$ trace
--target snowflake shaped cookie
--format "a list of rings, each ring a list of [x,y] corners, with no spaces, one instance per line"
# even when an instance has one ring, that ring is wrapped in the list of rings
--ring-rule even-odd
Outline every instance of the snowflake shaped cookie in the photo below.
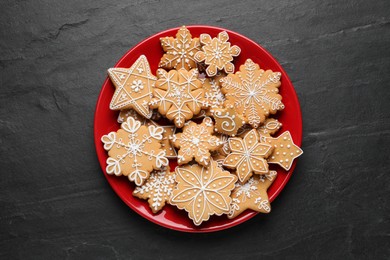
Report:
[[[183,68],[187,70],[191,69],[196,68],[196,63],[194,59],[194,55],[200,50],[200,43],[198,38],[192,39],[190,32],[185,26],[182,26],[176,34],[176,38],[170,37],[160,38],[161,45],[165,53],[161,59],[159,66],[160,67],[168,70],[173,69],[178,69]]]
[[[170,200],[170,204],[177,206],[179,209],[183,209],[187,211],[190,219],[192,219],[195,225],[199,226],[203,221],[207,221],[211,215],[218,215],[227,214],[230,210],[230,205],[231,201],[230,194],[234,187],[237,177],[219,167],[216,162],[212,161],[209,167],[203,167],[197,164],[176,167],[176,178],[177,186]]]
[[[152,125],[148,126],[141,126],[141,122],[137,121],[133,118],[129,117],[126,122],[121,124],[121,128],[116,132],[111,132],[107,135],[102,136],[101,140],[104,144],[104,149],[108,151],[108,156],[106,170],[107,174],[114,174],[118,176],[122,175],[127,176],[129,180],[135,182],[135,184],[139,186],[143,184],[145,180],[149,177],[149,173],[154,169],[159,169],[163,166],[168,166],[168,160],[166,157],[165,151],[161,149],[161,144],[163,128]]]
[[[220,83],[219,79],[220,80],[224,75],[219,75],[212,78],[206,78],[202,79],[203,83],[203,88],[205,92],[205,98],[207,102],[209,105],[209,109],[207,110],[207,114],[210,115],[214,112],[214,109],[223,107],[223,105],[225,101],[226,100],[224,95],[221,90]]]
[[[245,135],[243,139],[234,137],[228,140],[230,149],[232,151],[225,159],[223,165],[229,168],[236,169],[236,172],[240,181],[244,183],[251,177],[253,173],[260,174],[264,174],[268,172],[268,165],[265,159],[271,154],[272,150],[272,146],[268,145],[264,143],[260,143],[259,135],[255,129],[253,129]]]
[[[214,125],[212,119],[208,117],[203,119],[202,124],[197,124],[191,121],[186,124],[183,129],[183,133],[178,133],[173,135],[171,140],[174,146],[179,149],[177,159],[178,157],[178,164],[181,165],[185,164],[189,162],[194,158],[196,162],[202,165],[207,166],[210,161],[210,151],[215,151],[219,149],[223,144],[218,137],[213,135],[214,131]]]
[[[279,136],[275,138],[271,137],[261,136],[262,142],[270,145],[274,147],[273,151],[271,155],[267,160],[269,164],[277,164],[287,171],[290,169],[293,163],[294,159],[298,157],[303,154],[302,149],[298,146],[294,144],[290,132],[286,131]]]
[[[251,177],[247,182],[243,184],[239,182],[235,183],[235,188],[232,192],[231,197],[232,199],[231,208],[227,218],[233,219],[247,209],[250,209],[258,212],[265,213],[269,213],[271,210],[271,206],[268,197],[267,190],[271,185],[276,178],[278,172],[274,171],[270,171],[270,172],[264,175],[256,176]]]
[[[207,34],[200,34],[200,41],[202,45],[202,51],[197,52],[194,57],[197,62],[203,62],[207,65],[206,72],[209,77],[215,76],[219,70],[223,70],[227,73],[234,73],[234,66],[231,61],[240,54],[241,50],[237,45],[231,46],[230,41],[228,43],[229,37],[226,31],[224,31],[219,33],[217,38],[211,38],[211,36]]]
[[[149,64],[145,56],[141,55],[129,69],[125,68],[112,68],[108,69],[108,74],[116,89],[110,104],[110,109],[117,110],[132,108],[135,110],[141,115],[147,118],[151,118],[152,112],[149,107],[149,103],[152,97],[152,88],[153,88],[157,78],[151,73]]]
[[[158,108],[159,113],[166,116],[168,119],[173,120],[176,127],[181,128],[183,127],[185,122],[200,112],[202,108],[207,108],[207,104],[205,104],[204,96],[204,92],[201,81],[198,78],[198,69],[187,71],[184,69],[176,70],[172,70],[168,72],[162,69],[157,70],[158,78],[153,92],[154,96],[150,104],[152,108]]]
[[[150,176],[142,186],[135,188],[133,192],[133,196],[143,199],[148,200],[149,205],[153,213],[156,213],[162,209],[171,196],[173,190],[175,186],[175,176],[174,172],[170,172],[169,167],[160,170],[156,170],[150,173]]]
[[[259,65],[254,63],[251,59],[247,59],[244,65],[240,66],[240,71],[234,74],[230,74],[226,77],[221,79],[222,87],[222,91],[225,95],[226,99],[225,105],[233,105],[238,113],[242,114],[245,119],[253,128],[257,128],[270,114],[274,114],[279,110],[281,110],[285,107],[281,101],[282,97],[278,94],[281,83],[280,82],[281,73],[269,70],[265,71],[259,68]]]

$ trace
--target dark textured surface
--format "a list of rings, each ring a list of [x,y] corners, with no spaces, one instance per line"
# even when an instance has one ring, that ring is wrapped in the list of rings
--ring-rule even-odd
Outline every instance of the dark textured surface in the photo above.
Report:
[[[24,1],[0,1],[0,172],[0,259],[181,259],[205,257],[220,259],[249,259],[267,257],[301,259],[306,258],[337,259],[390,259],[390,233],[389,212],[390,94],[390,0],[362,1],[227,1],[140,1]],[[273,205],[273,212],[269,215],[261,215],[235,228],[213,234],[185,234],[168,230],[148,222],[129,209],[113,192],[104,178],[96,158],[93,141],[93,113],[99,91],[108,69],[132,46],[154,33],[183,24],[208,24],[227,28],[247,36],[267,48],[281,63],[293,81],[301,103],[304,122],[303,148],[306,153],[300,160],[291,180]]]

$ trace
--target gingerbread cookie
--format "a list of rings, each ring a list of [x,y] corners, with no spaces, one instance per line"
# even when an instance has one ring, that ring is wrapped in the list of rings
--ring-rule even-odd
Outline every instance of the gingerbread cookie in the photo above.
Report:
[[[177,158],[177,153],[175,148],[171,142],[170,140],[172,136],[176,133],[176,127],[172,125],[168,125],[164,126],[159,126],[162,127],[164,129],[162,134],[162,138],[163,137],[161,142],[162,148],[166,153],[166,157],[170,159],[174,159]]]
[[[226,100],[223,93],[222,93],[219,80],[223,77],[226,76],[224,73],[218,73],[215,77],[211,78],[205,78],[201,79],[203,86],[202,86],[205,92],[205,98],[209,106],[209,107],[206,112],[206,114],[210,116],[214,111],[214,109],[223,107],[223,104]]]
[[[259,134],[262,136],[265,136],[270,137],[270,136],[275,134],[282,126],[282,122],[281,124],[277,119],[271,118],[267,118],[261,126],[257,129]]]
[[[161,144],[163,128],[152,125],[148,126],[141,126],[141,122],[138,121],[131,117],[129,117],[126,122],[121,124],[121,128],[116,132],[111,132],[107,135],[102,136],[101,140],[104,144],[104,149],[108,151],[107,165],[106,170],[107,174],[114,174],[118,176],[122,175],[127,176],[129,180],[135,182],[136,185],[140,186],[149,177],[149,173],[154,169],[159,169],[163,166],[168,166],[168,160],[165,155],[165,151],[161,150]]]
[[[225,105],[231,105],[235,107],[237,113],[242,114],[245,119],[253,128],[257,128],[270,114],[274,114],[279,110],[281,110],[285,107],[281,101],[282,97],[278,94],[281,83],[280,82],[281,72],[273,72],[270,70],[265,71],[259,68],[259,65],[254,63],[251,59],[247,59],[244,65],[240,66],[240,71],[234,74],[230,74],[226,77],[221,79],[222,87],[222,91],[225,95],[226,99]]]
[[[145,56],[141,55],[129,69],[125,68],[112,68],[108,69],[108,74],[116,89],[110,104],[110,109],[117,110],[132,108],[138,112],[141,115],[147,118],[150,118],[152,113],[149,107],[149,103],[152,97],[152,88],[153,88],[157,78],[151,73],[149,64]]]
[[[227,73],[234,73],[234,65],[231,61],[240,54],[241,50],[237,45],[231,46],[230,41],[228,43],[229,37],[226,31],[224,31],[219,33],[217,38],[211,38],[211,36],[207,34],[200,34],[200,41],[202,45],[202,51],[197,52],[194,57],[197,62],[203,62],[207,65],[206,72],[209,77],[215,76],[219,70],[223,70]]]
[[[217,108],[213,110],[213,116],[215,120],[215,131],[221,133],[231,136],[235,136],[240,128],[245,124],[245,120],[244,119],[240,114],[236,113],[236,111],[233,106],[229,106],[225,108]]]
[[[277,120],[278,119],[271,118],[267,118],[257,129],[258,132],[260,136],[264,136],[269,137],[273,135],[277,132],[278,132],[281,127],[282,127],[282,123]],[[243,136],[253,128],[248,125],[245,125],[239,129],[237,135],[238,137],[242,137]]]
[[[148,200],[149,205],[153,213],[156,213],[162,209],[165,205],[165,204],[169,199],[175,186],[175,172],[170,172],[169,167],[167,167],[160,170],[156,170],[150,173],[150,176],[142,186],[135,188],[133,192],[133,196],[143,199]]]
[[[140,121],[142,125],[145,125],[149,120],[146,118],[137,113],[134,109],[123,109],[125,110],[121,110],[118,116],[117,121],[118,123],[122,123],[126,121],[128,117],[131,117],[135,119],[136,120]]]
[[[293,143],[291,135],[289,131],[285,131],[279,136],[275,138],[271,137],[261,136],[262,142],[270,145],[274,147],[273,151],[271,155],[268,159],[268,163],[273,164],[277,164],[287,171],[291,168],[294,159],[300,156],[303,152],[301,148]]]
[[[271,210],[271,206],[268,197],[267,190],[271,185],[276,178],[278,172],[274,171],[270,171],[270,172],[264,175],[257,175],[250,178],[247,182],[243,184],[239,182],[235,183],[235,189],[233,190],[231,195],[232,201],[228,218],[233,219],[247,209],[250,209],[258,212],[265,213],[269,213]]]
[[[173,190],[173,195],[170,200],[170,204],[177,206],[179,209],[183,209],[187,211],[190,219],[192,219],[195,225],[199,226],[203,221],[207,221],[211,215],[220,215],[229,213],[231,200],[230,195],[236,181],[237,177],[219,167],[216,162],[212,161],[208,167],[203,167],[197,164],[181,166],[176,167],[176,180],[177,184],[176,189]]]
[[[173,121],[177,128],[182,128],[185,122],[200,112],[202,108],[207,108],[207,104],[205,104],[204,96],[204,92],[201,81],[198,78],[198,73],[197,69],[186,71],[185,69],[166,71],[162,69],[157,70],[158,78],[153,92],[154,96],[150,104],[152,108],[158,108],[158,112]]]
[[[245,135],[243,139],[234,137],[228,140],[230,149],[232,152],[225,158],[224,162],[224,166],[232,169],[236,169],[236,172],[240,181],[244,183],[251,177],[253,173],[260,174],[264,174],[268,172],[268,165],[265,159],[271,154],[272,150],[272,146],[268,145],[264,143],[260,143],[259,136],[256,130],[254,129]]]
[[[178,164],[181,165],[185,164],[189,162],[194,158],[196,162],[204,166],[208,165],[210,161],[210,151],[214,151],[220,148],[222,144],[218,137],[213,135],[214,124],[211,118],[207,117],[203,119],[202,124],[196,124],[195,122],[189,121],[184,127],[182,133],[174,134],[171,140],[174,146],[179,149],[177,159],[178,157]]]
[[[200,50],[200,43],[198,38],[193,38],[188,29],[184,25],[177,31],[176,38],[168,37],[160,38],[161,45],[165,53],[161,59],[159,66],[160,67],[168,70],[173,69],[179,69],[183,68],[187,70],[197,68],[196,63],[194,59],[194,55]]]

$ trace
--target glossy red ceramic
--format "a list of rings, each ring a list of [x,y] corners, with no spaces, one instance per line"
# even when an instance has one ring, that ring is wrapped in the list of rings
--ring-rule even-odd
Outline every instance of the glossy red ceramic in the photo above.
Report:
[[[203,223],[197,228],[188,217],[187,213],[169,205],[165,206],[161,212],[157,214],[153,214],[148,205],[147,201],[141,200],[132,196],[134,185],[125,177],[119,177],[107,174],[105,170],[107,155],[100,140],[101,136],[110,132],[117,130],[120,126],[117,122],[118,111],[113,111],[108,108],[115,89],[108,77],[104,83],[97,102],[94,121],[94,136],[96,151],[100,164],[105,176],[113,189],[126,204],[140,215],[155,223],[168,228],[180,231],[189,232],[211,232],[226,229],[237,225],[254,217],[258,213],[248,210],[243,213],[231,221],[225,216],[212,216],[208,222]],[[302,121],[300,107],[298,99],[291,82],[286,73],[277,61],[264,49],[256,43],[246,37],[232,31],[226,30],[228,32],[232,45],[238,45],[241,49],[241,53],[235,61],[235,66],[236,70],[249,58],[260,65],[261,69],[270,69],[274,71],[278,71],[282,73],[280,91],[285,105],[285,109],[277,114],[277,118],[283,125],[279,133],[289,130],[295,143],[300,146],[302,135]],[[128,51],[118,62],[115,66],[129,68],[141,54],[146,55],[151,67],[152,72],[156,72],[159,61],[163,54],[159,39],[166,36],[175,36],[179,28],[173,28],[154,35],[143,41]],[[271,169],[277,170],[278,175],[272,186],[268,190],[270,201],[273,201],[283,189],[290,178],[295,166],[296,160],[288,172],[272,164]],[[208,26],[187,26],[193,37],[198,37],[202,33],[207,33],[214,37],[220,32],[226,29]],[[172,171],[176,165],[171,162]]]

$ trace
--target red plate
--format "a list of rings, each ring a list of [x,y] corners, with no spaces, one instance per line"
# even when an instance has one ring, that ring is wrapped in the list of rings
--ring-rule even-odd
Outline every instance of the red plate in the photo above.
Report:
[[[112,175],[107,175],[105,170],[106,166],[107,153],[103,148],[100,137],[112,131],[116,131],[120,126],[117,122],[118,111],[110,111],[109,105],[115,89],[108,77],[104,83],[97,102],[94,121],[94,136],[97,155],[105,176],[113,189],[126,204],[140,215],[157,224],[172,229],[187,232],[211,232],[226,229],[237,225],[253,217],[258,213],[248,210],[231,221],[225,216],[212,216],[210,220],[196,227],[188,217],[187,213],[169,205],[165,206],[162,211],[157,214],[153,214],[148,205],[147,201],[141,200],[132,196],[132,192],[134,188],[134,184],[128,181],[127,177],[119,177]],[[198,37],[202,33],[207,33],[214,37],[220,32],[224,30],[228,32],[232,45],[238,45],[241,49],[241,53],[235,61],[235,66],[237,70],[248,58],[259,64],[262,69],[270,69],[274,71],[282,72],[280,93],[283,97],[283,102],[285,106],[284,110],[278,113],[278,120],[282,122],[283,126],[279,133],[289,130],[295,143],[299,146],[301,145],[302,131],[302,121],[300,107],[298,99],[291,82],[286,73],[277,61],[264,49],[256,43],[246,37],[234,32],[220,28],[208,26],[187,26],[193,37]],[[118,62],[114,67],[130,67],[140,55],[144,54],[147,58],[154,73],[157,70],[159,61],[163,54],[159,39],[166,36],[175,36],[179,28],[173,28],[154,35],[143,41],[127,52]],[[288,173],[279,167],[272,165],[271,169],[277,170],[278,175],[272,186],[269,188],[268,193],[271,202],[277,197],[288,181],[296,165],[296,160]],[[171,163],[171,169],[175,166]]]

